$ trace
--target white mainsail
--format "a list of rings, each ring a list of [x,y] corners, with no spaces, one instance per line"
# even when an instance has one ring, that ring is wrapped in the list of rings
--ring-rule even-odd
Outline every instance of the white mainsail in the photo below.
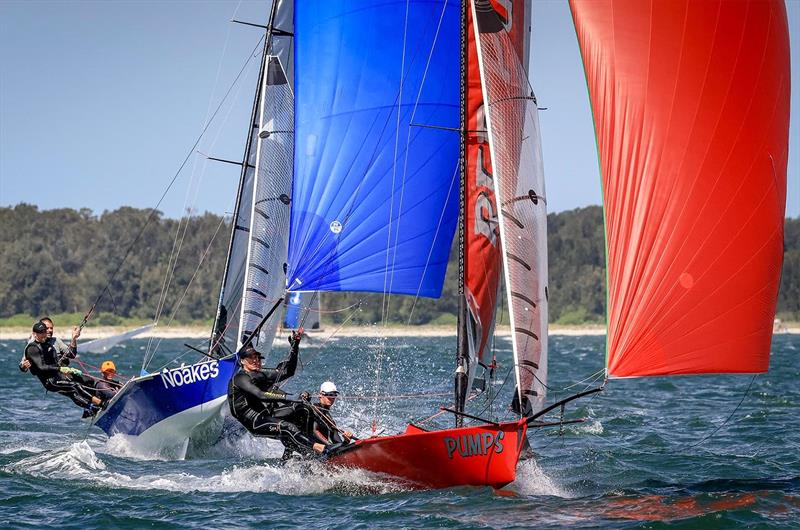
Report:
[[[473,28],[477,36],[477,50],[485,104],[490,151],[493,163],[495,192],[500,204],[498,211],[506,291],[509,304],[518,399],[524,414],[527,401],[534,411],[541,409],[545,401],[547,378],[547,258],[546,203],[544,192],[544,172],[541,151],[537,105],[524,68],[507,34],[500,25],[487,23],[487,17],[496,15],[492,12],[479,12],[472,2]]]
[[[262,94],[256,162],[255,191],[251,207],[249,238],[244,288],[240,319],[240,334],[237,348],[241,346],[242,341],[251,334],[281,297],[285,286],[285,264],[287,259],[293,150],[293,101],[292,90],[281,62],[277,56],[268,57],[262,83]],[[280,321],[280,313],[276,312],[274,317],[269,319],[252,343],[263,353],[268,353]]]

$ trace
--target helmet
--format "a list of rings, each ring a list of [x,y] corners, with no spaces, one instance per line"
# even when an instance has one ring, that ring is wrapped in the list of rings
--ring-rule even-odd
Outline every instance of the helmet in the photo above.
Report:
[[[330,381],[327,381],[321,384],[320,390],[320,394],[327,396],[334,396],[332,397],[338,396],[339,393],[334,383]]]
[[[110,360],[109,360],[102,362],[100,369],[101,372],[104,373],[107,371],[112,371],[116,372],[116,368],[114,362]]]
[[[264,357],[260,352],[258,352],[253,346],[249,345],[244,349],[239,351],[238,355],[240,359],[244,359],[252,356],[256,356],[263,361]]]

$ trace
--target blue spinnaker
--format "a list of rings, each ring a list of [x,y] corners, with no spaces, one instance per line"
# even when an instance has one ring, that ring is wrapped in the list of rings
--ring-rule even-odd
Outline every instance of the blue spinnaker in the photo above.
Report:
[[[290,290],[364,291],[439,297],[441,291],[458,214],[460,71],[460,3],[450,1],[360,1],[298,2],[295,7],[295,177],[293,186],[287,284]]]

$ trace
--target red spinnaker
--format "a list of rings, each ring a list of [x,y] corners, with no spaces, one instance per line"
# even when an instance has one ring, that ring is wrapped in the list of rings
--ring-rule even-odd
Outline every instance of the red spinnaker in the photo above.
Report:
[[[583,58],[595,120],[605,206],[608,277],[608,374],[617,377],[732,372],[763,372],[768,370],[771,335],[782,264],[790,94],[789,40],[785,7],[780,0],[733,2],[721,0],[692,1],[570,0]]]

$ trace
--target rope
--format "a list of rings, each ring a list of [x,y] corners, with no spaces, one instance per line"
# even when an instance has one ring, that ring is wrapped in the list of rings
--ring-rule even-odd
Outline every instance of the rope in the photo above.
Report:
[[[420,425],[429,421],[445,413],[450,412],[445,410],[441,410],[428,417],[418,421],[410,422],[415,424]],[[474,393],[465,400],[468,402],[474,399],[480,395],[480,393]]]
[[[184,291],[176,304],[171,316],[167,323],[166,327],[169,327],[173,321],[186,295],[210,251],[212,245],[220,229],[224,222],[224,217],[222,217],[212,237],[202,255],[199,262]],[[144,369],[155,354],[164,338],[160,338],[153,349],[152,354],[143,362],[142,369]]]
[[[77,362],[79,366],[83,369],[84,375],[92,379],[100,380],[104,378],[97,377],[90,374],[88,369],[86,369],[87,367],[101,373],[99,367],[86,363],[77,358],[72,359]],[[115,374],[118,378],[126,380],[130,379],[130,377],[127,377],[120,374]]]
[[[324,348],[331,340],[347,323],[354,316],[356,312],[360,307],[361,302],[359,300],[359,303],[355,305],[355,309],[353,311],[340,325],[332,334],[323,341],[318,350],[310,355],[305,364],[301,364],[301,370],[304,370],[306,366],[310,365],[316,358],[321,352]]]
[[[170,255],[170,262],[168,262],[167,272],[165,277],[165,281],[154,319],[154,323],[157,325],[160,318],[166,302],[167,293],[176,268],[186,231],[189,225],[189,219],[188,216],[177,252],[175,252],[175,244],[177,241],[182,219],[178,226],[175,240],[173,244],[174,262],[172,261],[173,254]],[[224,216],[223,216],[210,241],[201,259],[195,272],[187,285],[185,290],[181,298],[173,311],[173,313],[166,327],[169,327],[183,298],[191,285],[197,271],[202,264],[209,249],[224,222]],[[151,358],[156,352],[161,342],[159,339],[151,354],[151,347],[154,337],[151,337],[148,342],[142,368],[145,369]],[[172,263],[171,268],[168,263]]]
[[[725,426],[738,410],[744,401],[748,394],[758,374],[754,374],[742,398],[733,411],[726,419],[709,434],[703,438],[695,444],[688,446],[687,449],[692,449],[700,445],[710,438],[715,434],[724,426]]]
[[[588,381],[587,386],[590,386],[605,373],[605,367],[584,379],[565,387],[560,390],[563,391],[567,391]]]
[[[379,399],[383,400],[408,399],[418,399],[434,397],[448,396],[452,394],[451,392],[441,392],[439,393],[426,393],[408,394],[386,395],[352,395],[342,396],[343,399],[348,400],[360,400]]]
[[[728,417],[708,434],[702,438],[696,443],[685,447],[684,450],[690,450],[698,447],[712,437],[729,422],[739,409],[747,396],[758,374],[755,374],[752,379],[740,401]],[[662,456],[666,454],[673,455],[679,454],[673,450],[655,451],[648,451],[627,446],[608,438],[604,438],[597,434],[589,432],[589,434],[610,445],[621,448],[628,452],[632,452],[638,454]],[[609,456],[620,459],[612,454]],[[595,394],[592,398],[596,397]]]

